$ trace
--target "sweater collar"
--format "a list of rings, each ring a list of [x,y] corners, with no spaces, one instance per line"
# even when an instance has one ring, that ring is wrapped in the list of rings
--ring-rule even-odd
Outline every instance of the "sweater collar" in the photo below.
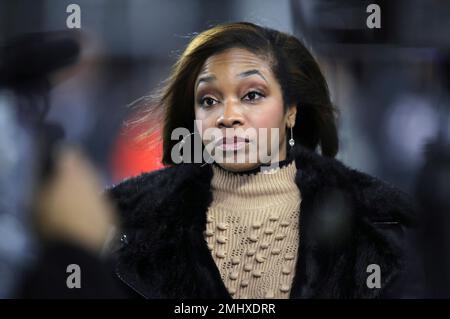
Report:
[[[215,205],[229,209],[242,210],[260,208],[265,208],[282,205],[288,202],[298,202],[300,196],[298,187],[295,182],[295,178],[297,170],[294,161],[286,161],[279,167],[271,170],[254,172],[249,174],[236,173],[225,170],[217,165],[212,165],[213,175],[211,182],[211,189],[215,203]]]

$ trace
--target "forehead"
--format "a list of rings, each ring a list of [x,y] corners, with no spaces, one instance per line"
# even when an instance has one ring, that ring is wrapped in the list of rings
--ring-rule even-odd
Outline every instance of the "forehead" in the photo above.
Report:
[[[217,54],[213,55],[206,59],[205,63],[203,65],[197,78],[206,74],[213,74],[225,72],[237,73],[246,69],[256,69],[265,73],[270,73],[271,69],[267,60],[245,49],[239,48],[232,48]]]

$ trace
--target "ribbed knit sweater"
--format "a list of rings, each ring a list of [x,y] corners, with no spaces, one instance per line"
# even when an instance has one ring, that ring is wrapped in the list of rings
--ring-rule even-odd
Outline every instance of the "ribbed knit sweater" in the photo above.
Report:
[[[253,171],[246,173],[236,173],[225,170],[216,164],[212,164],[213,174],[211,184],[213,195],[213,200],[207,211],[207,223],[204,235],[206,241],[226,287],[233,298],[289,298],[297,257],[299,234],[298,230],[299,210],[301,197],[295,181],[296,169],[295,162],[287,159],[280,167],[270,172]]]

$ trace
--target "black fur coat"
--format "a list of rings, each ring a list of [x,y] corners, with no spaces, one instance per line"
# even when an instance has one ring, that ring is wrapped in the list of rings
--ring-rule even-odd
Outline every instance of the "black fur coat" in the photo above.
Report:
[[[346,167],[337,160],[323,157],[300,146],[296,146],[292,151],[297,168],[296,182],[302,195],[300,211],[298,260],[289,298],[403,298],[416,297],[416,279],[409,262],[415,258],[410,235],[414,229],[414,211],[411,199],[401,191],[373,177]],[[209,164],[204,166],[184,163],[129,179],[109,189],[108,193],[117,205],[122,219],[121,240],[115,252],[117,276],[137,293],[148,298],[231,298],[223,282],[203,236],[206,225],[206,211],[212,200],[210,185],[213,170]],[[366,280],[373,272],[366,267],[372,264],[377,264],[380,268],[381,287],[369,288]]]

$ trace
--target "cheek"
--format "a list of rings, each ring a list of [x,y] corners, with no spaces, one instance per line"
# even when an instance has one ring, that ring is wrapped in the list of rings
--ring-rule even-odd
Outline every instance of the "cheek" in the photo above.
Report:
[[[215,117],[210,114],[199,109],[195,109],[195,118],[196,122],[197,130],[202,133],[203,138],[205,141],[205,132],[207,129],[216,127],[215,126]],[[206,139],[208,142],[209,140],[210,139]],[[199,127],[201,124],[201,128]]]
[[[274,98],[269,100],[265,101],[264,105],[261,109],[260,113],[253,113],[251,121],[251,126],[257,129],[262,128],[267,128],[266,133],[262,130],[258,130],[258,144],[262,143],[270,147],[271,142],[273,137],[281,143],[285,135],[284,110],[282,100]],[[272,137],[271,130],[273,128],[278,128],[278,138],[275,136]]]
[[[271,127],[272,128],[282,128],[284,125],[283,118],[284,120],[284,113],[283,104],[281,100],[273,98],[275,99],[270,99],[265,102],[263,107],[261,108],[261,112],[253,113],[252,119],[251,121],[251,125],[256,128],[268,128],[269,131]]]
[[[197,127],[197,129],[201,122],[201,129],[203,132],[206,128],[207,116],[206,118],[205,113],[200,110],[196,108],[195,111],[195,118]]]

